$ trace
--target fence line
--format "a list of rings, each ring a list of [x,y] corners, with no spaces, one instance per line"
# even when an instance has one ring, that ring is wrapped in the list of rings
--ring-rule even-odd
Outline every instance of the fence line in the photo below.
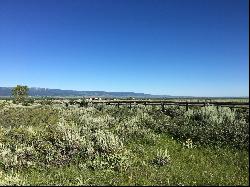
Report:
[[[237,108],[242,108],[249,109],[249,102],[230,102],[232,101],[227,102],[223,102],[213,101],[207,102],[201,101],[203,102],[195,101],[196,102],[188,101],[175,101],[157,100],[92,100],[94,101],[89,101],[88,104],[91,103],[95,105],[95,104],[99,104],[114,105],[118,107],[122,105],[124,105],[128,106],[128,104],[131,109],[132,105],[136,105],[141,104],[146,106],[149,105],[157,105],[162,107],[162,110],[166,109],[163,107],[165,106],[171,105],[180,106],[186,106],[186,109],[187,111],[190,106],[198,106],[202,107],[207,106],[211,106]],[[82,102],[76,101],[75,104],[79,104]]]

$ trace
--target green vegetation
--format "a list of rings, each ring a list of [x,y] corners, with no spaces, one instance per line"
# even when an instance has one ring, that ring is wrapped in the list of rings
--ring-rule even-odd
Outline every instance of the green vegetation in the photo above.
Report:
[[[249,146],[249,115],[248,110],[210,107],[193,108],[186,111],[184,107],[166,107],[165,113],[161,113],[161,107],[140,105],[131,109],[125,106],[115,107],[116,106],[77,107],[61,105],[42,105],[20,106],[6,101],[0,103],[0,185],[7,185],[249,185]],[[85,106],[85,100],[82,105]]]
[[[23,103],[25,102],[25,98],[29,97],[28,96],[28,94],[29,88],[26,86],[17,85],[17,86],[12,89],[12,96],[14,97],[14,101],[17,103]],[[23,105],[26,105],[27,107],[27,102]]]

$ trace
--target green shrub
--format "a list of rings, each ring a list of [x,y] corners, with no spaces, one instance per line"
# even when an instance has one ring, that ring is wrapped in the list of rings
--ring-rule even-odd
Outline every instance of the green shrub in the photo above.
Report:
[[[88,106],[88,102],[84,99],[80,102],[80,107],[87,107]]]
[[[222,107],[217,110],[216,107],[210,106],[198,109],[185,112],[183,116],[178,116],[174,118],[171,125],[166,125],[166,131],[170,133],[177,138],[184,140],[191,138],[193,141],[203,145],[228,145],[232,146],[236,148],[248,148],[249,140],[249,135],[248,128],[249,124],[246,118],[239,118],[234,110],[232,110],[229,108]]]
[[[40,101],[40,104],[43,105],[52,105],[53,102],[52,99],[44,99]]]

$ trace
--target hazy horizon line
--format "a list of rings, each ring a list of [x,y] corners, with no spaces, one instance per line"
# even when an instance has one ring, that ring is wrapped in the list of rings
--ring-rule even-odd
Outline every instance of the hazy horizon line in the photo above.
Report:
[[[113,91],[97,90],[86,90],[70,89],[53,88],[44,87],[32,86],[24,85],[27,86],[29,87],[27,88],[34,88],[47,89],[51,89],[67,91],[75,91],[80,92],[84,91],[97,92],[112,92],[116,93],[121,92],[133,93],[142,94],[159,96],[163,96],[178,97],[201,97],[224,98],[249,98],[249,94],[248,96],[200,96],[184,95],[180,95],[164,94],[155,94],[143,92],[129,91]],[[12,88],[16,86],[14,86],[0,86],[0,88]],[[20,85],[24,86],[23,84],[18,84],[16,85]]]

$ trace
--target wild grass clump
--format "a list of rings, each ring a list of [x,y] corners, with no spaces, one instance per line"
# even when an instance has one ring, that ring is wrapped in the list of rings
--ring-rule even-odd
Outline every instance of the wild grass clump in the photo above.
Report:
[[[170,164],[171,158],[170,160],[170,156],[167,149],[163,150],[164,149],[159,149],[158,148],[157,153],[153,160],[152,159],[152,163],[156,165],[161,166],[168,164]]]
[[[12,172],[10,174],[6,174],[1,171],[0,172],[0,185],[3,186],[22,186],[27,185],[25,180],[19,176],[19,174]]]

